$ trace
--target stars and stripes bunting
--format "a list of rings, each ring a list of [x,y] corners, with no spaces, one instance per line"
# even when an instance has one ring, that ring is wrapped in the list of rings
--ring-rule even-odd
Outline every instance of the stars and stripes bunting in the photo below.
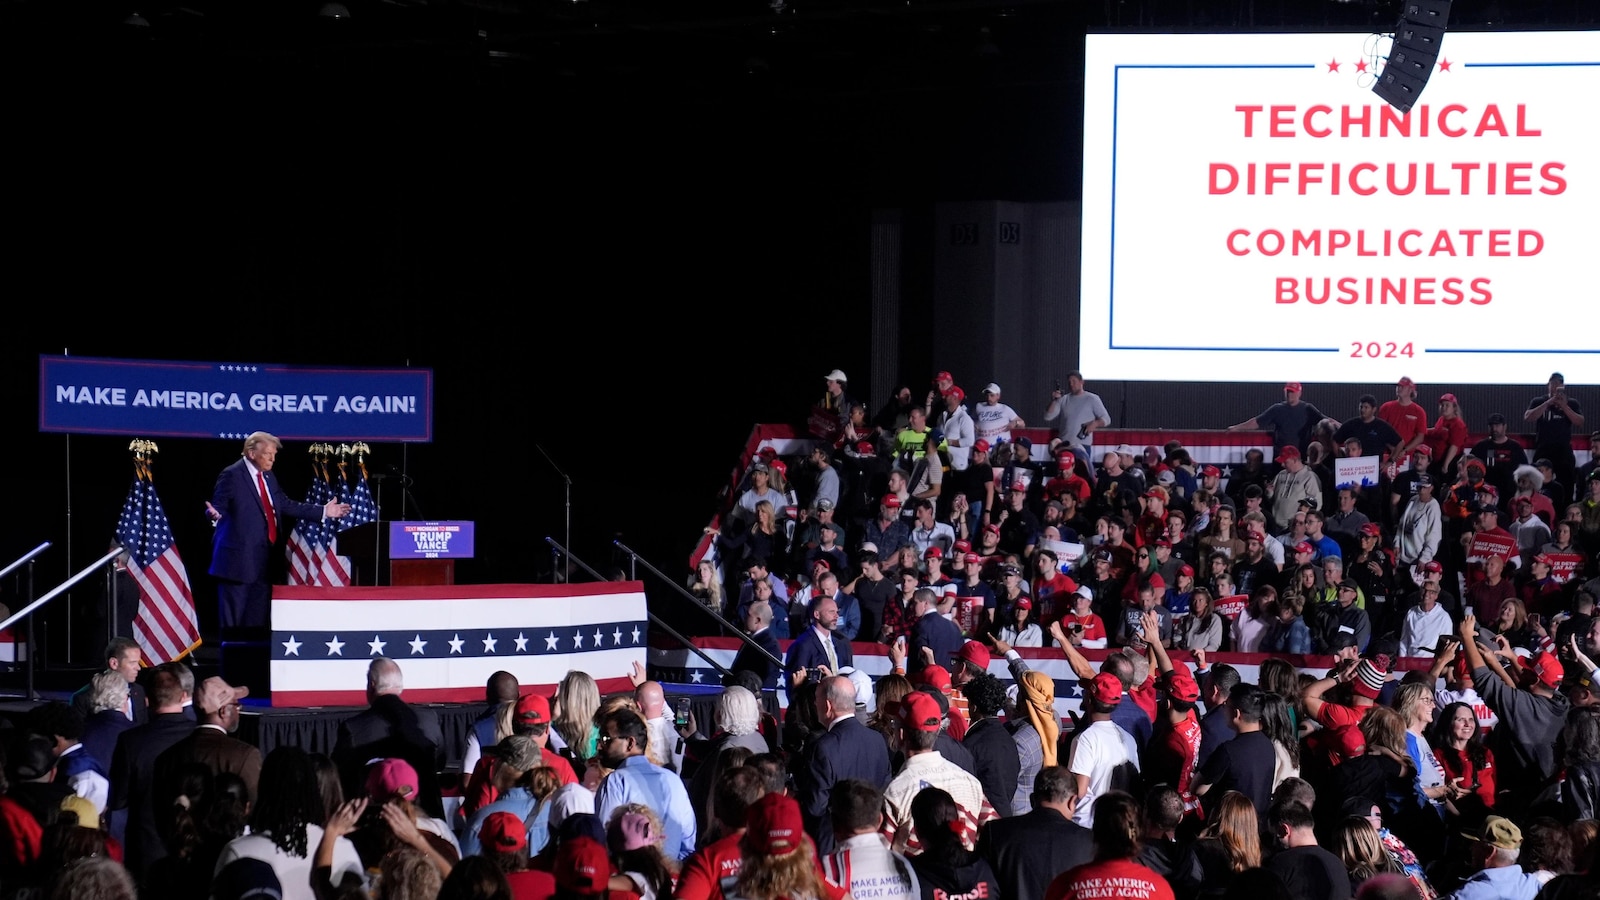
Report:
[[[447,585],[384,587],[355,586],[334,591],[311,586],[284,586],[274,589],[271,613],[270,673],[273,706],[325,706],[363,703],[366,667],[380,655],[394,660],[404,669],[406,697],[413,702],[481,702],[485,682],[498,671],[511,672],[526,691],[543,685],[552,690],[572,669],[591,673],[603,692],[629,690],[632,665],[645,663],[649,634],[643,586],[637,582],[605,582],[575,585]]]
[[[200,645],[200,634],[189,578],[173,539],[168,520],[152,482],[148,463],[141,459],[136,461],[136,475],[121,511],[117,529],[117,539],[132,557],[128,570],[140,589],[140,601],[134,624],[134,637],[149,662],[162,663],[182,658]]]

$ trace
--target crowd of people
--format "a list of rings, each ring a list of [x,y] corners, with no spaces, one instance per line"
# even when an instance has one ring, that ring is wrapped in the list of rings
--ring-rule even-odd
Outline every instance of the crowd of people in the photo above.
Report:
[[[174,663],[144,668],[134,641],[112,641],[104,669],[69,703],[47,703],[18,719],[0,744],[0,893],[77,900],[147,897],[443,900],[614,897],[750,900],[1033,898],[1558,898],[1599,896],[1600,627],[1594,614],[1600,480],[1571,456],[1571,431],[1584,421],[1557,375],[1523,417],[1536,427],[1533,465],[1500,423],[1470,448],[1452,395],[1430,426],[1407,379],[1383,405],[1366,396],[1350,421],[1330,420],[1287,384],[1284,400],[1234,428],[1272,432],[1273,460],[1254,452],[1227,475],[1179,447],[1092,447],[1110,417],[1076,372],[1043,410],[1055,437],[1035,447],[994,383],[974,410],[944,372],[921,403],[905,391],[871,421],[837,370],[810,422],[816,438],[803,458],[756,458],[690,588],[746,636],[707,722],[699,722],[635,667],[632,692],[604,697],[591,674],[572,670],[549,697],[500,672],[489,679],[458,779],[447,772],[438,717],[406,701],[401,663],[378,656],[367,669],[367,709],[343,721],[327,756],[286,744],[267,753],[235,737],[245,690]],[[1335,486],[1329,461],[1345,455],[1381,457],[1377,485]],[[873,679],[853,663],[859,643],[877,643],[893,670]],[[1029,666],[1042,653],[1064,656],[1076,686]],[[1256,654],[1253,668],[1215,660],[1219,650]],[[1082,711],[1063,718],[1056,702],[1066,685]]]
[[[1270,432],[1271,457],[1252,448],[1238,466],[1198,464],[1183,445],[1094,447],[1110,416],[1076,371],[1042,410],[1051,438],[1034,442],[993,383],[969,412],[964,392],[943,372],[924,399],[905,387],[873,418],[836,369],[808,423],[812,440],[802,456],[754,458],[690,587],[751,637],[733,667],[769,688],[784,683],[802,720],[811,700],[851,683],[880,710],[872,715],[893,759],[907,750],[894,725],[908,697],[924,691],[938,704],[940,764],[897,762],[890,771],[938,769],[917,779],[948,794],[1005,896],[1233,896],[1251,888],[1295,897],[1407,896],[1514,897],[1592,895],[1592,771],[1600,762],[1599,625],[1600,477],[1592,460],[1579,467],[1572,441],[1586,421],[1558,372],[1521,413],[1532,439],[1510,438],[1505,415],[1487,415],[1488,436],[1473,443],[1457,396],[1443,392],[1431,417],[1411,379],[1400,379],[1390,400],[1363,395],[1352,418],[1339,422],[1305,400],[1298,382],[1284,385],[1284,400],[1227,430]],[[1027,854],[1040,866],[1026,889],[1002,871],[1005,855],[983,840],[1013,817],[1040,817],[1043,792],[1104,862],[1097,816],[1102,802],[1131,818],[1128,859],[1144,867],[1114,875],[1139,890],[1062,884],[1072,861]],[[1083,715],[1064,721],[1054,714],[1055,687],[1014,650],[1056,648],[1078,676]],[[850,776],[886,790],[884,835],[914,860],[917,842],[899,841],[894,812],[914,804],[857,764]],[[878,642],[897,672],[873,684],[853,668],[851,642]],[[1221,650],[1261,655],[1254,684],[1207,656]],[[1376,479],[1337,484],[1336,459],[1376,457]],[[803,802],[821,851],[832,842],[816,798]],[[987,671],[1003,655],[1013,675],[1009,689]],[[1333,667],[1310,669],[1307,656],[1332,657]],[[858,762],[873,756],[856,741],[847,756]],[[832,731],[824,714],[801,728]]]

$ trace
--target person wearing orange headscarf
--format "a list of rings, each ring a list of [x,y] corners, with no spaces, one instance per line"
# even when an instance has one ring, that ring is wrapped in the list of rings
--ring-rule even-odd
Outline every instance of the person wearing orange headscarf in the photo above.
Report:
[[[1035,779],[1042,767],[1057,765],[1057,748],[1060,732],[1060,720],[1054,706],[1054,680],[1044,672],[1029,670],[1018,678],[1017,712],[1014,718],[1018,724],[1013,736],[1021,764],[1016,789],[1012,798],[1012,815],[1024,815],[1031,809],[1031,796]]]

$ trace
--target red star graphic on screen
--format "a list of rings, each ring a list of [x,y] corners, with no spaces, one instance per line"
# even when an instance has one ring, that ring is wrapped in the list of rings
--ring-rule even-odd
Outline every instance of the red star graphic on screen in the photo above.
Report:
[[[1445,59],[1446,60],[1440,60],[1438,64],[1441,72],[1445,71],[1449,71],[1452,64],[1449,60]]]
[[[1368,67],[1365,60],[1360,60],[1356,65],[1356,71],[1359,73],[1365,73]]]
[[[1327,64],[1329,68],[1329,72],[1337,72],[1341,64],[1335,60],[1330,60]]]

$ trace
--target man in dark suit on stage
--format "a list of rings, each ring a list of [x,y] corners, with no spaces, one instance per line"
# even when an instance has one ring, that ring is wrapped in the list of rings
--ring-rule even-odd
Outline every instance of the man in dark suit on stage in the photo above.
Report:
[[[240,627],[262,628],[267,626],[271,593],[268,577],[270,554],[287,528],[286,518],[316,520],[342,517],[350,511],[350,505],[331,499],[324,507],[292,500],[280,487],[272,469],[282,441],[267,432],[255,432],[246,439],[242,458],[222,470],[217,479],[212,500],[207,503],[207,513],[214,525],[213,556],[209,573],[219,581],[220,625],[225,629]]]
[[[1024,815],[992,820],[980,828],[977,851],[990,865],[1000,886],[1000,896],[1017,900],[1041,900],[1052,880],[1061,873],[1092,860],[1094,847],[1091,831],[1071,820],[1076,798],[1074,777],[1065,766],[1050,766],[1042,769],[1036,777],[1031,797],[1032,809]]]
[[[399,758],[409,763],[419,776],[417,803],[433,817],[444,819],[438,776],[444,762],[444,740],[436,713],[432,710],[415,708],[402,700],[403,680],[400,668],[391,658],[377,657],[369,666],[366,690],[370,708],[340,723],[332,758],[339,771],[346,797],[357,797],[366,795],[367,764],[371,759]]]
[[[162,753],[192,732],[195,724],[184,714],[182,686],[176,673],[169,666],[159,666],[149,680],[150,721],[125,732],[119,737],[112,761],[109,810],[129,810],[125,842],[125,864],[136,879],[141,879],[152,865],[168,855],[157,828],[154,792],[155,761]]]
[[[786,661],[785,671],[791,685],[802,682],[813,672],[820,678],[838,673],[841,667],[853,665],[853,656],[850,644],[835,632],[839,619],[838,605],[833,598],[824,596],[812,604],[812,626],[797,636],[790,645]]]
[[[858,779],[880,789],[887,786],[892,776],[887,745],[883,736],[865,725],[856,717],[856,690],[848,676],[834,675],[819,683],[815,703],[819,719],[829,730],[814,740],[796,774],[797,799],[801,806],[807,832],[815,836],[819,853],[832,853],[835,843],[829,817],[829,800],[833,786],[843,779]]]

